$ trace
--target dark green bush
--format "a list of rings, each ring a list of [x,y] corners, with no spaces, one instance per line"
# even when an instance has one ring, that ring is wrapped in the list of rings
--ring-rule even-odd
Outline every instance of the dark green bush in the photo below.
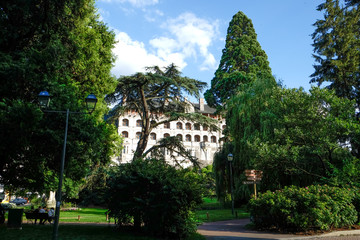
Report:
[[[358,220],[359,222],[360,220],[360,189],[358,188],[353,188],[354,194],[355,194],[354,198],[353,203],[357,212]]]
[[[188,170],[178,170],[158,160],[140,160],[127,164],[123,164],[119,166],[118,171],[111,176],[108,183],[109,191],[109,203],[108,207],[110,216],[115,218],[120,226],[130,226],[138,230],[141,230],[150,235],[179,239],[185,238],[196,231],[196,223],[191,211],[202,202],[201,194],[202,190],[201,185],[198,181],[199,178],[192,172]]]
[[[251,199],[249,203],[249,210],[252,217],[252,220],[256,227],[265,229],[274,228],[293,231],[304,231],[312,229],[316,229],[327,230],[335,227],[352,226],[357,220],[358,216],[354,205],[355,197],[355,193],[354,189],[333,187],[327,186],[314,185],[305,188],[301,188],[293,186],[274,192],[269,191],[263,194],[259,194],[257,199]]]

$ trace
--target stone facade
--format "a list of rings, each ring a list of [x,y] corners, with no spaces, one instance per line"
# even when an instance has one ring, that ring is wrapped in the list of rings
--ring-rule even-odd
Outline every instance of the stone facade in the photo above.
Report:
[[[206,128],[188,121],[175,121],[165,124],[153,130],[149,138],[147,149],[148,149],[157,143],[157,141],[166,136],[177,136],[181,138],[185,147],[190,150],[192,155],[197,157],[201,164],[204,166],[212,164],[214,153],[218,150],[221,145],[222,131],[216,132],[211,132]],[[120,163],[125,163],[131,161],[133,157],[133,153],[136,149],[141,132],[141,120],[139,115],[134,111],[125,114],[118,119],[118,133],[122,135],[124,139],[124,147],[121,155],[116,157],[116,161]],[[197,112],[217,120],[219,121],[219,128],[224,130],[225,124],[225,120],[214,114],[215,109],[209,107],[204,103],[204,99],[201,98],[198,104],[192,104],[188,112]],[[166,150],[166,160],[173,164],[170,156],[170,152]],[[188,160],[183,162],[184,167],[192,165],[191,164]],[[179,160],[183,160],[179,157],[175,157]]]

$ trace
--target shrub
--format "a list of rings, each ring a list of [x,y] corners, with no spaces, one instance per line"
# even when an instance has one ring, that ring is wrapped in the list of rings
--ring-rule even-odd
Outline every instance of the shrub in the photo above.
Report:
[[[304,188],[300,188],[293,186],[274,192],[267,191],[266,193],[260,194],[257,199],[251,199],[249,203],[249,208],[252,220],[256,227],[261,228],[270,228],[275,227],[279,229],[297,231],[299,230],[304,231],[312,229],[316,229],[327,230],[334,227],[352,226],[357,220],[357,212],[353,203],[355,199],[355,191],[352,189],[315,185],[314,185]]]
[[[355,196],[353,202],[354,205],[357,212],[358,220],[360,220],[360,189],[358,188],[353,188],[353,189]]]
[[[186,170],[178,170],[158,160],[138,160],[131,163],[119,165],[118,169],[109,179],[108,185],[109,189],[109,215],[115,218],[120,226],[132,226],[137,229],[141,226],[142,230],[148,234],[163,237],[168,237],[172,239],[178,238],[183,239],[196,231],[196,223],[192,213],[193,209],[202,202],[201,196],[202,190],[201,186],[193,172]]]

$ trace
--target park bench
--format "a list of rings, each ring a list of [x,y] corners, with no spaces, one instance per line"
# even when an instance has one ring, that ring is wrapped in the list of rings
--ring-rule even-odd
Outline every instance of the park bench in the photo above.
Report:
[[[36,219],[43,220],[47,221],[49,219],[48,214],[49,213],[37,213],[29,212],[25,212],[25,214],[27,221],[31,220],[31,223],[35,223],[32,221]]]

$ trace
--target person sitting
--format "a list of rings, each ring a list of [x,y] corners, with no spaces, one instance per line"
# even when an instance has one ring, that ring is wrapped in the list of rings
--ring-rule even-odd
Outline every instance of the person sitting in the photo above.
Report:
[[[39,225],[40,224],[44,225],[44,224],[47,219],[45,218],[44,217],[45,214],[43,214],[40,219]],[[42,207],[44,208],[40,208],[39,211],[40,215],[42,213],[46,213],[46,207]]]
[[[55,214],[55,212],[53,206],[48,212],[48,221],[51,225],[53,218],[54,220]]]
[[[42,208],[40,205],[38,208],[33,211],[33,212],[35,216],[34,220],[34,224],[36,224],[39,217],[38,215],[40,211],[41,208],[42,210]],[[40,219],[39,221],[41,221]]]

